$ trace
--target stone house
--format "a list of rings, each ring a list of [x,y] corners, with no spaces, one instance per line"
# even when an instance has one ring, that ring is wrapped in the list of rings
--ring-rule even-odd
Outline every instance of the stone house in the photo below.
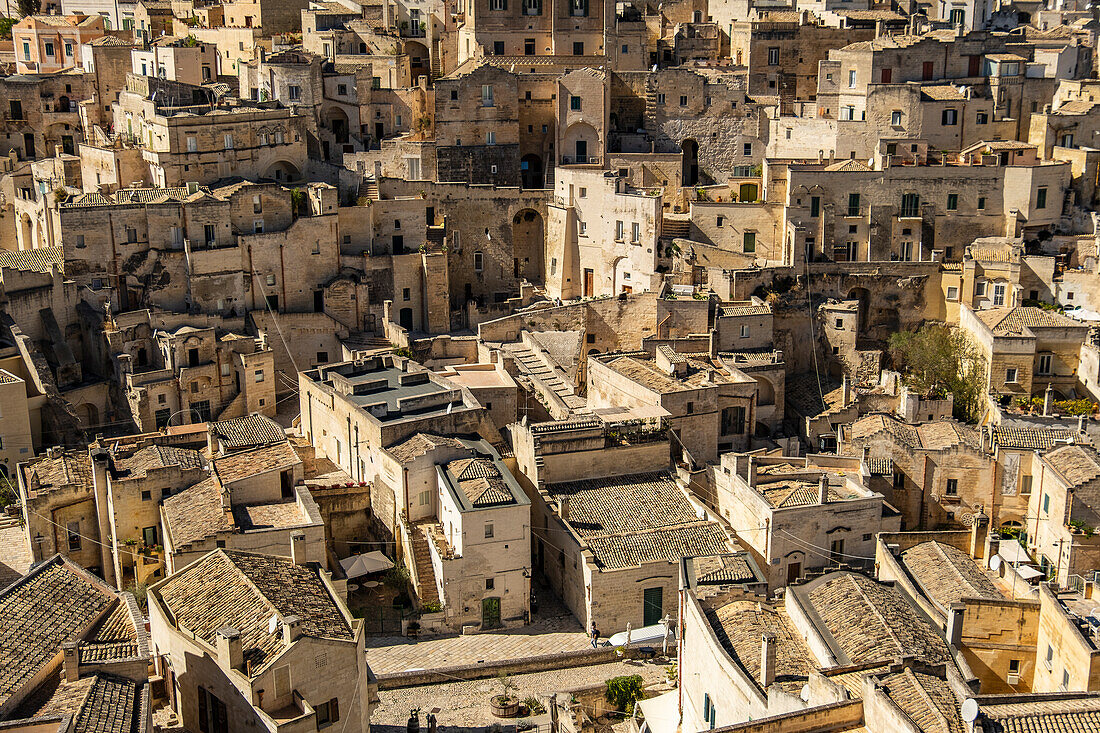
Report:
[[[49,73],[8,75],[0,79],[0,95],[4,100],[0,109],[0,130],[5,150],[16,150],[20,160],[33,160],[54,154],[56,146],[61,146],[63,151],[70,154],[76,152],[76,145],[84,139],[77,103],[89,96],[88,77],[74,69]]]
[[[376,453],[421,432],[445,435],[479,435],[496,440],[497,429],[488,418],[487,410],[475,400],[468,390],[457,386],[403,357],[384,355],[361,360],[330,364],[299,373],[299,394],[301,402],[302,434],[309,442],[355,481],[379,481],[381,471]]]
[[[79,65],[83,55],[82,48],[84,44],[104,35],[104,19],[98,15],[31,15],[22,19],[12,28],[12,38],[16,50],[15,59],[17,72],[21,74],[52,73]]]
[[[971,337],[984,358],[986,375],[990,396],[1003,402],[1014,399],[1030,400],[1032,396],[1051,388],[1062,398],[1075,395],[1078,387],[1077,375],[1081,346],[1088,333],[1088,326],[1081,321],[1034,306],[1016,306],[1008,305],[973,311],[964,304],[960,308],[960,325]]]
[[[29,388],[26,380],[0,367],[0,415],[3,419],[0,423],[0,474],[5,478],[15,478],[17,465],[27,457],[35,453],[35,446],[40,443],[41,427],[41,415],[35,403],[34,416],[37,426],[32,425],[32,399],[34,403],[42,401],[33,397],[33,387]]]
[[[383,468],[373,489],[386,494],[373,506],[376,516],[397,536],[400,556],[408,569],[422,608],[438,602],[445,625],[455,629],[478,624],[482,629],[523,624],[529,619],[531,537],[530,501],[498,454],[486,441],[418,434],[385,450],[377,457]]]
[[[212,44],[202,43],[189,44],[185,38],[171,37],[153,40],[147,49],[134,49],[131,54],[131,73],[142,76],[151,76],[196,86],[214,81],[219,74],[217,50]]]
[[[190,182],[207,183],[238,175],[248,179],[269,178],[279,181],[295,182],[303,179],[307,160],[307,153],[301,119],[289,109],[268,105],[219,106],[208,88],[131,74],[113,109],[113,133],[142,147],[153,185],[167,187],[184,185]]]
[[[437,181],[446,182],[489,183],[501,186],[515,186],[519,184],[520,165],[518,116],[519,104],[516,75],[491,65],[482,65],[472,68],[461,68],[447,78],[438,80],[435,85],[435,148]]]
[[[1095,533],[1100,524],[1097,506],[1100,502],[1095,495],[1095,479],[1100,477],[1100,457],[1093,448],[1082,445],[1065,445],[1038,456],[1034,486],[1028,507],[1026,527],[1028,549],[1037,557],[1048,578],[1062,587],[1069,587],[1072,575],[1089,576],[1095,568],[1100,567],[1100,537]]]
[[[589,407],[660,408],[667,419],[679,461],[693,468],[714,461],[722,450],[746,450],[755,432],[758,382],[725,359],[704,354],[680,354],[667,345],[659,345],[652,356],[649,352],[621,352],[589,357],[587,383]]]
[[[302,463],[291,444],[282,442],[214,458],[210,475],[193,485],[166,498],[162,503],[160,512],[167,572],[174,573],[212,550],[220,547],[287,557],[295,553],[311,562],[326,566],[325,529],[315,501],[301,482],[303,477]]]
[[[548,261],[545,278],[548,295],[565,299],[657,290],[658,281],[656,248],[661,225],[662,197],[651,192],[635,189],[613,173],[599,169],[582,167],[560,167],[556,172],[555,186],[556,198],[549,206],[546,230],[546,257]]]
[[[983,448],[979,434],[972,428],[952,419],[909,424],[894,416],[878,413],[858,418],[843,434],[840,453],[860,457],[869,464],[875,460],[889,459],[890,485],[884,488],[887,500],[902,513],[904,529],[933,528],[965,522],[980,512],[994,519],[994,526],[999,526],[1001,499],[996,491],[994,461]]]
[[[21,731],[66,729],[78,721],[108,721],[119,730],[148,730],[151,726],[151,693],[149,681],[151,646],[139,607],[131,593],[120,593],[64,556],[54,555],[0,592],[0,644],[5,650],[4,686],[0,694],[0,722],[7,730]]]
[[[687,556],[731,553],[734,546],[719,523],[713,520],[676,476],[669,472],[669,438],[659,419],[647,417],[607,421],[593,415],[557,422],[512,425],[510,429],[521,481],[532,499],[534,566],[587,630],[594,624],[604,635],[656,624],[667,615],[674,618],[680,559]],[[623,475],[623,466],[629,466],[632,473]]]
[[[884,531],[895,531],[900,528],[901,516],[881,495],[869,489],[859,459],[816,454],[801,458],[730,453],[724,453],[714,472],[716,506],[762,569],[761,577],[772,589],[793,583],[808,572],[841,564],[858,565],[872,556],[875,536]]]
[[[521,62],[527,56],[605,56],[611,51],[605,46],[615,42],[614,21],[615,5],[604,0],[572,0],[568,3],[545,4],[540,0],[526,0],[512,5],[495,3],[490,0],[474,0],[463,15],[463,22],[457,27],[458,63],[484,56],[514,57]]]
[[[148,589],[150,628],[156,669],[167,680],[171,706],[187,729],[228,729],[226,720],[238,725],[250,724],[261,730],[323,729],[335,723],[348,731],[368,732],[373,696],[377,694],[375,679],[366,662],[362,621],[354,619],[326,573],[296,553],[292,559],[221,549],[209,553]],[[212,608],[207,599],[216,594],[222,601]]]

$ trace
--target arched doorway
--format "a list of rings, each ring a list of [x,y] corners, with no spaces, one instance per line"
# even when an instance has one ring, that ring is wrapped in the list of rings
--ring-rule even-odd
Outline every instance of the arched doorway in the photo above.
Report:
[[[541,283],[543,278],[544,241],[543,220],[540,214],[532,209],[523,209],[513,217],[512,232],[514,267],[514,276],[518,279],[525,279],[533,283]]]
[[[348,117],[344,110],[339,107],[331,107],[325,117],[327,127],[331,130],[334,141],[338,144],[346,144],[349,140],[349,126]]]
[[[521,160],[521,184],[523,189],[540,189],[544,187],[543,164],[541,157],[536,154],[526,154]]]
[[[562,153],[564,157],[563,163],[585,164],[598,161],[600,153],[599,148],[599,136],[595,129],[590,125],[584,122],[576,122],[567,129]]]
[[[681,142],[682,158],[682,185],[687,186],[696,185],[699,181],[698,152],[698,143],[693,139],[688,138]]]
[[[297,181],[301,178],[301,174],[296,166],[286,161],[279,160],[270,165],[265,173],[265,177],[281,182],[292,182]]]
[[[416,84],[419,76],[430,76],[430,55],[427,47],[420,42],[410,41],[405,44],[405,53],[409,57],[410,71],[410,76],[414,85]]]

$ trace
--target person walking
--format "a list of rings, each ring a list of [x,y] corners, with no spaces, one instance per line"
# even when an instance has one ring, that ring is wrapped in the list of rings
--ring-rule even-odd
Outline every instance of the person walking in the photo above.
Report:
[[[591,645],[593,649],[596,649],[598,645],[599,632],[594,622],[593,622],[591,626],[590,637],[591,635]]]

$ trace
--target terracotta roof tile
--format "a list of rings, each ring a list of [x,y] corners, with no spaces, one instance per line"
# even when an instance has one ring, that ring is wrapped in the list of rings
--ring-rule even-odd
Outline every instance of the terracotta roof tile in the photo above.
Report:
[[[214,459],[213,464],[214,471],[223,484],[227,484],[267,472],[290,468],[300,464],[301,460],[290,444],[285,442],[256,448]]]
[[[211,422],[209,429],[211,435],[221,441],[228,450],[235,450],[282,442],[286,440],[286,433],[279,424],[267,417],[259,414],[253,414],[247,416],[220,421]]]
[[[965,733],[967,729],[961,718],[959,711],[960,703],[951,689],[946,679],[907,667],[899,671],[878,677],[877,682],[886,694],[916,726],[922,733]]]
[[[56,266],[60,272],[64,273],[64,255],[62,246],[54,246],[28,250],[16,251],[0,250],[0,269],[8,269],[46,273],[50,271],[51,267]]]
[[[993,582],[977,564],[964,552],[953,546],[934,541],[919,544],[904,551],[901,556],[906,567],[916,580],[922,591],[946,613],[950,606],[964,598],[991,599],[999,600],[1005,598]]]
[[[976,311],[974,315],[996,335],[1019,335],[1024,333],[1025,328],[1059,328],[1076,327],[1085,328],[1086,324],[1058,313],[1033,306],[1019,306],[987,309]]]
[[[781,607],[774,607],[754,601],[737,600],[715,608],[706,608],[706,614],[711,627],[726,652],[760,685],[761,681],[761,655],[762,637],[766,632],[776,635],[776,682],[786,690],[798,694],[817,667],[807,646]]]

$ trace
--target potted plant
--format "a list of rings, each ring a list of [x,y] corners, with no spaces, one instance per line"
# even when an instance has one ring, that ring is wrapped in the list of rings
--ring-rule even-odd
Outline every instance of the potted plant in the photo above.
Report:
[[[520,704],[520,700],[515,694],[517,687],[508,674],[501,674],[498,678],[498,682],[501,692],[490,699],[491,711],[496,717],[507,718],[517,716]]]

